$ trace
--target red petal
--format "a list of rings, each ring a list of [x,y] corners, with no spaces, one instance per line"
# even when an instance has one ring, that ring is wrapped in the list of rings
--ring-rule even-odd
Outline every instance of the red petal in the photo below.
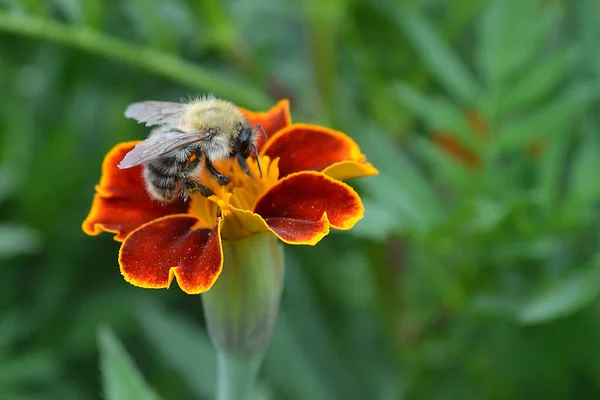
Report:
[[[128,169],[120,169],[116,166],[123,158],[138,142],[129,142],[116,145],[105,157],[102,167],[102,174],[100,182],[96,187],[96,192],[89,215],[82,224],[83,231],[89,235],[97,235],[104,231],[116,233],[115,240],[122,241],[129,233],[148,222],[166,215],[186,212],[188,206],[181,200],[166,204],[152,200],[146,191],[142,176],[141,166]]]
[[[197,294],[207,291],[213,284],[221,272],[223,260],[220,236],[220,222],[213,230],[207,229],[193,229],[203,223],[196,218],[188,215],[171,215],[151,222],[142,226],[127,237],[122,246],[119,255],[119,263],[125,280],[136,286],[147,288],[168,288],[174,276],[182,290],[189,294]]]
[[[292,124],[291,123],[291,117],[289,107],[289,100],[281,100],[276,105],[266,112],[253,112],[242,108],[241,110],[245,115],[251,125],[261,125],[265,132],[268,138],[272,136],[277,132]],[[259,150],[264,143],[264,139],[260,133],[256,144]]]
[[[279,158],[279,164],[280,178],[296,172],[303,171],[322,171],[333,164],[345,161],[354,161],[358,163],[364,163],[365,157],[361,153],[359,146],[346,134],[320,126],[305,124],[295,124],[281,131],[266,144],[261,151],[262,155],[267,155],[272,159]]]
[[[319,242],[322,238],[328,234],[330,225],[325,212],[319,221],[314,221],[300,220],[288,218],[267,218],[266,222],[272,232],[276,234],[280,239],[289,244],[301,244],[314,245]]]
[[[318,221],[297,220],[297,219],[272,217],[267,221],[261,216],[249,210],[238,209],[232,206],[230,209],[231,214],[224,213],[223,224],[224,228],[223,233],[224,237],[228,234],[233,238],[242,237],[246,234],[250,233],[267,232],[269,231],[273,233],[283,241],[290,244],[303,244],[314,245],[329,233],[330,224],[325,213]],[[227,234],[225,230],[230,230]]]
[[[281,180],[261,196],[256,203],[254,212],[262,216],[270,228],[287,243],[308,244],[314,244],[328,233],[329,226],[338,229],[350,229],[359,220],[363,217],[364,208],[358,194],[348,185],[319,173],[306,171],[291,175]]]

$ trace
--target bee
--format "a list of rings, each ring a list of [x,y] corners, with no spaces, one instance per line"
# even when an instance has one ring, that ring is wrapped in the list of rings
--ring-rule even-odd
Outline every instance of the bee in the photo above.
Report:
[[[191,193],[199,193],[208,198],[213,192],[197,178],[204,168],[217,179],[219,185],[226,185],[231,181],[214,167],[213,162],[235,157],[243,170],[250,175],[246,159],[253,153],[257,157],[256,141],[258,129],[266,139],[265,133],[261,126],[252,127],[238,108],[228,101],[209,96],[198,98],[186,103],[150,101],[139,102],[129,105],[125,112],[125,116],[154,127],[147,138],[138,144],[124,156],[118,167],[124,169],[142,165],[145,184],[149,195],[158,201],[169,202],[181,196],[186,201]],[[262,172],[258,163],[259,173],[262,178]]]

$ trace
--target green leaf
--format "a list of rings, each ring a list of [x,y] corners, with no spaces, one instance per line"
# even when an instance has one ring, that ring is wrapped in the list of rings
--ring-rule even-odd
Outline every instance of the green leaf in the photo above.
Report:
[[[512,320],[515,314],[519,308],[519,304],[512,298],[507,296],[503,296],[496,293],[489,293],[485,292],[475,296],[470,301],[468,307],[469,311],[477,315],[482,315],[487,317],[494,316],[505,318]]]
[[[414,151],[421,157],[432,172],[433,179],[450,186],[451,187],[457,189],[463,188],[471,182],[470,170],[452,155],[445,152],[437,144],[426,138],[416,138],[413,144]]]
[[[600,180],[597,179],[597,175],[600,170],[600,144],[597,136],[598,126],[592,118],[586,118],[585,130],[582,139],[574,153],[572,167],[570,171],[570,182],[568,195],[570,200],[572,201],[571,206],[576,209],[596,200],[600,194]]]
[[[452,12],[445,16],[444,22],[444,37],[453,41],[462,34],[463,34],[466,28],[471,24],[473,20],[481,11],[486,4],[488,0],[456,0],[452,2]]]
[[[57,354],[44,351],[32,351],[7,360],[3,360],[0,364],[0,392],[5,389],[11,387],[15,388],[24,385],[33,385],[46,383],[59,378],[61,374],[60,365],[57,359]]]
[[[470,208],[472,213],[466,225],[470,231],[486,233],[491,232],[498,227],[499,224],[506,218],[510,211],[510,204],[500,201],[494,201],[487,199],[473,199],[470,203]]]
[[[286,394],[285,398],[300,400],[308,399],[315,400],[339,398],[347,400],[360,399],[360,383],[351,377],[355,371],[346,361],[344,354],[340,353],[339,339],[333,331],[334,324],[327,319],[325,311],[319,306],[320,300],[303,266],[296,257],[286,257],[285,295],[282,308],[286,309],[281,312],[265,360],[264,369],[270,381],[277,385],[278,389]]]
[[[578,39],[583,48],[583,57],[585,62],[582,66],[586,70],[592,72],[595,77],[597,84],[600,83],[600,55],[597,50],[598,37],[600,33],[599,25],[600,17],[599,13],[600,9],[595,1],[591,0],[583,0],[576,3],[572,3],[576,12],[574,26],[578,27],[575,31]]]
[[[129,16],[133,22],[133,26],[140,35],[144,37],[150,44],[154,48],[176,53],[178,45],[175,30],[169,26],[168,22],[164,20],[164,13],[156,11],[159,6],[154,0],[133,0],[128,4]]]
[[[372,196],[375,202],[393,215],[397,215],[400,219],[390,222],[396,225],[394,229],[424,230],[429,229],[437,216],[427,213],[427,203],[421,203],[417,195],[405,187],[395,181],[393,176],[383,173],[362,182],[362,184]]]
[[[16,176],[9,169],[0,168],[0,203],[6,199],[14,190],[17,180]]]
[[[99,331],[98,336],[100,351],[102,380],[104,395],[107,400],[149,400],[158,398],[147,385],[142,376],[118,340],[109,328],[104,328]]]
[[[88,354],[95,351],[96,345],[94,338],[99,325],[116,326],[126,331],[134,327],[136,323],[134,318],[137,311],[137,307],[154,294],[147,291],[137,291],[126,285],[116,285],[105,288],[100,291],[93,291],[71,308],[71,317],[63,338],[66,347],[65,351],[79,355]]]
[[[0,6],[4,7],[13,12],[23,12],[25,11],[27,7],[22,0],[0,0]]]
[[[438,132],[442,131],[453,134],[464,143],[470,147],[476,146],[476,140],[465,114],[462,110],[443,97],[430,98],[422,94],[411,86],[403,84],[397,84],[393,86],[393,90],[401,101],[416,114],[426,122],[428,129],[432,132]]]
[[[513,121],[505,123],[501,128],[496,142],[498,146],[506,150],[513,150],[520,149],[524,146],[531,143],[532,139],[543,137],[551,138],[554,136],[564,134],[566,130],[575,120],[590,104],[593,99],[598,95],[594,86],[589,83],[581,82],[572,85],[549,103],[537,110],[527,115]]]
[[[81,22],[82,16],[82,12],[80,0],[55,0],[54,3],[56,6],[62,13],[67,20],[73,22]]]
[[[15,1],[24,4],[25,9],[31,14],[42,15],[48,12],[49,2],[44,0],[24,0],[19,1]]]
[[[10,311],[4,312],[0,321],[0,358],[3,358],[13,347],[17,345],[19,339],[25,335],[28,326],[24,311],[22,312],[12,309]]]
[[[16,225],[0,224],[0,259],[7,259],[22,254],[35,252],[40,248],[41,241],[38,233],[32,229],[25,227]]]
[[[106,7],[107,7],[105,2],[101,0],[81,0],[82,15],[84,24],[91,27],[98,28],[101,23],[103,18],[105,14]]]
[[[579,271],[568,276],[561,278],[548,288],[535,296],[525,304],[518,315],[518,319],[525,324],[537,324],[547,322],[570,315],[589,305],[597,298],[600,291],[600,264],[597,259],[592,268],[583,271]]]
[[[540,40],[547,27],[542,22],[544,16],[534,0],[493,0],[480,20],[478,33],[479,43],[477,47],[478,64],[483,72],[489,86],[493,88],[502,86],[506,79],[527,64],[536,55]]]
[[[354,228],[348,232],[349,234],[360,237],[381,241],[386,239],[396,233],[400,233],[406,220],[395,210],[390,209],[388,205],[379,203],[371,199],[363,198],[363,204],[365,208],[364,218],[356,224]]]
[[[216,386],[216,353],[205,331],[190,320],[167,311],[151,303],[147,303],[140,307],[137,316],[145,334],[153,345],[160,359],[180,374],[189,388],[197,398],[210,398],[214,395]]]
[[[538,171],[538,183],[535,189],[535,197],[547,215],[553,215],[556,211],[556,204],[559,198],[561,185],[565,177],[563,172],[566,168],[567,153],[569,148],[570,138],[567,134],[553,136],[545,149],[540,162],[536,164]]]
[[[442,205],[437,194],[425,175],[406,154],[399,151],[397,144],[392,141],[390,137],[385,135],[376,126],[366,126],[361,129],[365,136],[358,142],[369,160],[374,160],[380,174],[360,181],[360,185],[370,194],[375,203],[405,220],[398,222],[400,226],[416,230],[428,229],[444,213]]]
[[[580,56],[580,52],[578,47],[572,45],[564,49],[558,50],[546,59],[533,66],[525,73],[523,77],[510,86],[510,88],[500,104],[499,114],[503,114],[524,109],[532,105],[551,94],[555,90],[564,82],[565,75],[575,62]]]
[[[68,25],[43,18],[10,14],[6,12],[0,11],[0,30],[30,37],[52,41],[100,55],[106,58],[115,60],[121,64],[128,64],[140,69],[168,78],[177,83],[202,92],[212,92],[219,96],[226,98],[241,106],[262,109],[268,107],[273,103],[263,92],[238,79],[216,73],[195,63],[186,61],[171,54],[133,45],[122,40],[116,39],[94,30]]]
[[[298,334],[290,318],[286,313],[282,312],[276,325],[271,343],[266,356],[263,369],[271,382],[278,386],[279,390],[292,400],[302,400],[306,399],[317,400],[325,400],[335,398],[335,394],[324,377],[317,372],[314,362],[306,351],[297,336]]]
[[[457,100],[470,105],[475,105],[480,93],[480,88],[467,67],[442,39],[431,24],[417,12],[405,9],[401,10],[396,6],[395,15],[401,27],[413,45],[415,50],[421,55],[423,61],[429,69],[446,88],[451,95]]]

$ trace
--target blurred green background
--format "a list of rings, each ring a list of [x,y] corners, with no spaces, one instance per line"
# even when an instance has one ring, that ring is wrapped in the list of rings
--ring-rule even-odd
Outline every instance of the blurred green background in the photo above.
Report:
[[[150,99],[174,101],[189,94],[211,92],[250,109],[265,110],[281,98],[291,98],[293,120],[321,124],[349,133],[381,172],[379,176],[351,182],[363,196],[367,216],[350,232],[334,233],[313,248],[286,246],[286,283],[280,317],[260,377],[255,399],[310,400],[347,399],[600,399],[600,102],[600,3],[590,0],[331,0],[280,1],[274,0],[0,0],[0,399],[118,399],[119,384],[152,397],[143,380],[163,399],[211,399],[215,383],[215,357],[204,327],[200,297],[186,295],[175,286],[159,292],[132,287],[121,278],[117,264],[118,245],[108,233],[92,239],[79,228],[89,209],[104,154],[117,142],[145,137],[147,130],[122,116],[130,102]]]

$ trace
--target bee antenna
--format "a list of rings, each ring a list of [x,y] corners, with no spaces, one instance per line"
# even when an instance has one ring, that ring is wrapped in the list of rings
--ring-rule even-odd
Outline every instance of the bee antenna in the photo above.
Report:
[[[257,124],[256,127],[261,133],[265,141],[267,140],[267,136],[262,126],[263,125]]]
[[[255,154],[254,156],[256,163],[257,161],[257,166],[259,171],[259,175],[262,180],[262,171],[260,161],[258,155],[258,151],[255,145],[253,144],[252,143],[252,147],[253,149]]]

